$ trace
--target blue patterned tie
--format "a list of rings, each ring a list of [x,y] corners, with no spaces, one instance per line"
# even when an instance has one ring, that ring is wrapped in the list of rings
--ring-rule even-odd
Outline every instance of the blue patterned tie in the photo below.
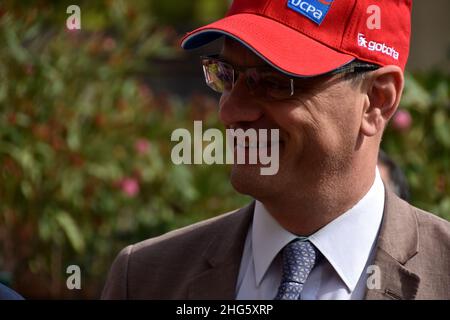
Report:
[[[297,239],[286,245],[282,252],[283,258],[283,271],[281,283],[275,298],[277,300],[298,300],[303,289],[304,284],[316,261],[316,252],[314,246],[308,241],[303,241]]]

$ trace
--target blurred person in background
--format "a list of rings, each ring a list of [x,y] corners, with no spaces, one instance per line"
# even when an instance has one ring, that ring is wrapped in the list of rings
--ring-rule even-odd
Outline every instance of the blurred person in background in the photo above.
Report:
[[[410,201],[410,192],[408,183],[403,171],[397,163],[382,150],[380,149],[378,157],[378,169],[379,167],[381,177],[385,185],[391,189],[394,193],[402,199],[406,201]]]
[[[0,300],[23,300],[23,297],[11,289],[1,283],[0,284]]]
[[[404,71],[409,49],[411,0],[396,1],[386,0],[376,2],[348,0],[271,1],[235,0],[225,18],[189,33],[182,42],[184,49],[195,49],[225,35],[222,53],[202,59],[207,85],[221,93],[219,116],[226,128],[279,129],[280,169],[276,175],[260,176],[261,165],[233,164],[230,181],[236,190],[255,199],[250,205],[233,212],[129,246],[121,251],[112,266],[102,296],[106,299],[450,299],[450,227],[448,222],[402,201],[383,184],[377,164],[380,142],[387,123],[398,108],[404,84]]]

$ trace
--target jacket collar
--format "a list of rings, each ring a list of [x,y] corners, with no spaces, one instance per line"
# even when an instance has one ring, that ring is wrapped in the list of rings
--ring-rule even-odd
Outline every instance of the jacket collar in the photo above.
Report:
[[[415,298],[420,281],[420,277],[407,268],[407,262],[417,254],[419,245],[418,230],[418,222],[412,206],[400,199],[386,188],[386,198],[383,219],[376,247],[376,251],[372,271],[369,275],[368,281],[372,284],[372,289],[367,289],[366,294],[366,299],[403,299],[407,300]]]
[[[205,299],[230,300],[235,298],[236,284],[246,236],[253,216],[254,206],[254,200],[249,205],[229,214],[229,216],[218,228],[214,233],[216,235],[211,241],[204,254],[205,261],[208,265],[206,271],[202,272],[192,280],[188,289],[188,299],[205,300]]]
[[[386,188],[386,195],[383,219],[376,247],[376,252],[373,264],[374,268],[368,280],[374,288],[366,291],[365,299],[414,299],[417,293],[420,280],[419,276],[407,268],[406,263],[417,254],[419,244],[417,219],[412,207],[407,203],[400,199]],[[204,255],[208,268],[193,279],[188,290],[188,299],[235,299],[235,290],[245,239],[253,216],[254,202],[230,214],[229,218],[215,231],[216,235],[211,241]]]

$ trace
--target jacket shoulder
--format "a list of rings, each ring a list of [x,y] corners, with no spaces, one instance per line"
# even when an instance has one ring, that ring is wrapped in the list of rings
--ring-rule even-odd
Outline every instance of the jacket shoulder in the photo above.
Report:
[[[183,285],[167,285],[172,288],[169,296],[164,294],[163,283],[169,284],[177,280],[181,282],[192,277],[206,269],[204,256],[213,241],[218,237],[223,237],[228,233],[232,233],[237,227],[245,224],[249,217],[251,211],[248,206],[170,232],[154,238],[148,239],[125,248],[120,252],[113,263],[102,295],[103,299],[121,299],[146,297],[151,298],[155,296],[169,298],[183,296],[182,292],[176,292],[178,286],[182,290]],[[184,279],[175,279],[180,276]],[[223,241],[220,239],[215,243]]]
[[[446,250],[447,254],[450,254],[450,222],[443,219],[434,214],[415,207],[412,207],[417,219],[419,234],[419,245],[422,245],[439,243],[439,246],[444,246]]]
[[[197,247],[200,245],[208,243],[212,236],[214,236],[218,231],[233,227],[239,218],[238,216],[239,209],[202,221],[171,231],[160,236],[145,240],[132,245],[131,252],[132,254],[137,256],[144,255],[149,251],[157,251],[162,248],[167,251],[172,248],[179,248],[181,244],[184,247],[189,247],[189,245],[193,244]]]
[[[24,300],[24,298],[16,292],[8,287],[0,283],[0,300]]]
[[[416,299],[449,299],[450,275],[450,223],[447,221],[433,214],[417,208],[412,207],[417,220],[418,234],[418,252],[407,264],[421,279],[417,294]]]

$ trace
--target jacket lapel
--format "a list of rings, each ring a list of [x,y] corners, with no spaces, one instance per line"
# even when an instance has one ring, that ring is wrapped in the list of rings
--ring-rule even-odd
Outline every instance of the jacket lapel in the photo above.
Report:
[[[232,214],[224,225],[222,224],[205,252],[204,256],[207,269],[192,280],[188,289],[188,299],[202,300],[209,299],[219,300],[224,299],[230,300],[235,298],[235,290],[245,241],[249,227],[253,217],[254,207],[254,202]]]
[[[401,299],[407,300],[415,298],[420,281],[419,276],[413,273],[405,264],[418,253],[418,226],[416,217],[411,206],[386,189],[386,196],[383,220],[378,238],[373,265],[379,268],[379,284],[373,289],[367,289],[365,299]],[[234,299],[237,279],[247,232],[253,217],[254,202],[232,214],[226,223],[220,226],[204,255],[207,266],[206,270],[195,277],[191,282],[188,289],[188,299],[202,300],[209,299]]]
[[[366,293],[366,299],[401,299],[409,300],[415,298],[418,288],[420,280],[419,276],[411,272],[405,264],[418,253],[418,225],[416,217],[411,206],[386,189],[386,194],[383,221],[381,227],[376,249],[375,258],[373,264],[379,272],[379,275],[374,274],[370,277],[379,277],[378,285],[374,285],[375,289],[368,289]]]

